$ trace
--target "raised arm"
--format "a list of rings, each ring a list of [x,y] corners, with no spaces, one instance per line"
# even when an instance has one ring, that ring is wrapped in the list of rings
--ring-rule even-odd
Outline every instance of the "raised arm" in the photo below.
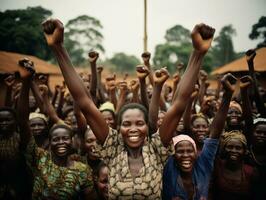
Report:
[[[222,78],[221,82],[225,91],[223,95],[220,107],[217,112],[210,126],[210,138],[218,139],[223,131],[227,114],[229,107],[230,102],[235,88],[234,84],[236,83],[236,78],[231,74],[227,74]]]
[[[97,69],[97,88],[98,94],[97,92],[98,96],[97,94],[98,102],[97,100],[98,104],[101,104],[105,102],[106,101],[105,97],[105,93],[103,87],[102,80],[102,76],[103,66],[98,66]]]
[[[30,88],[31,80],[35,72],[33,62],[27,59],[23,59],[19,61],[19,71],[22,82],[22,86],[20,92],[20,94],[18,100],[18,104],[17,108],[18,118],[19,131],[21,139],[21,143],[22,149],[26,148],[27,145],[31,137],[31,134],[29,124],[29,92]]]
[[[106,79],[106,86],[109,98],[111,102],[114,106],[116,109],[117,103],[116,88],[116,75],[115,74],[108,76]]]
[[[87,90],[83,84],[81,79],[74,69],[69,57],[68,53],[63,45],[64,29],[63,24],[59,20],[55,19],[51,19],[46,21],[41,25],[43,25],[44,33],[48,44],[52,49],[56,57],[65,80],[67,86],[71,94],[81,110],[99,142],[103,144],[108,134],[109,130],[107,125],[103,117],[88,94]]]
[[[148,70],[147,66],[143,65],[140,65],[136,66],[137,77],[138,77],[140,85],[140,89],[141,101],[143,105],[147,108],[148,111],[149,108],[149,101],[147,95],[147,88],[145,79],[149,74],[149,68]]]
[[[138,103],[140,102],[139,95],[139,82],[136,80],[131,80],[130,83],[130,90],[132,93],[132,97],[131,102],[134,103]]]
[[[212,28],[204,24],[197,24],[194,28],[191,34],[192,40],[193,45],[194,49],[190,57],[187,68],[180,81],[178,85],[177,91],[175,95],[174,100],[172,105],[167,112],[163,121],[159,129],[160,136],[164,146],[168,146],[172,138],[174,132],[186,107],[188,100],[194,89],[194,88],[200,68],[204,56],[210,47],[213,37],[215,30]]]
[[[256,55],[256,52],[253,50],[248,50],[246,53],[246,59],[248,64],[249,72],[249,73],[253,80],[253,84],[254,98],[258,112],[262,115],[261,116],[265,118],[266,116],[266,109],[263,102],[258,90],[258,83],[257,79],[255,75],[254,64],[254,59]]]
[[[91,68],[91,76],[90,89],[90,93],[92,97],[94,100],[95,103],[96,101],[97,84],[97,75],[96,62],[99,56],[99,55],[96,51],[92,51],[88,53],[89,60]]]
[[[4,80],[6,86],[5,95],[3,95],[5,103],[5,106],[10,107],[12,107],[13,103],[12,98],[12,90],[13,90],[12,88],[15,82],[15,75],[13,74],[9,74]]]
[[[150,60],[151,54],[148,52],[144,52],[144,54],[143,52],[141,56],[144,64],[146,67],[147,65],[147,67],[149,71],[149,82],[153,87],[154,85],[154,79],[153,70],[151,69]]]
[[[118,113],[122,106],[125,104],[127,95],[128,93],[128,89],[127,82],[125,81],[121,81],[118,83],[118,87],[120,92],[119,97],[117,103],[116,109],[116,113]]]
[[[162,69],[155,71],[154,78],[154,85],[151,100],[149,108],[149,122],[150,134],[152,134],[156,132],[157,128],[157,124],[159,108],[160,98],[161,93],[163,85],[164,85],[165,81],[169,78],[169,74],[166,68],[162,68]]]

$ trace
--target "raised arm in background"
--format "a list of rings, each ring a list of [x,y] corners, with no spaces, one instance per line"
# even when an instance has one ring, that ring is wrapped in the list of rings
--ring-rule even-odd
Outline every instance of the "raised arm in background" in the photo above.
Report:
[[[246,59],[248,64],[249,72],[250,75],[253,80],[253,88],[252,88],[254,92],[254,100],[256,104],[257,109],[261,116],[262,117],[266,118],[266,109],[263,102],[258,90],[258,83],[257,79],[255,75],[254,64],[254,59],[256,55],[256,52],[253,50],[248,50],[246,53]]]
[[[116,113],[118,113],[122,106],[125,104],[127,95],[128,93],[128,89],[127,82],[125,81],[120,81],[118,84],[118,88],[120,92],[119,95],[116,108]]]
[[[139,94],[139,86],[140,86],[138,81],[136,80],[131,80],[130,83],[129,88],[130,86],[130,90],[132,94],[132,97],[131,102],[134,103],[140,103]]]
[[[148,52],[144,52],[144,54],[143,52],[141,56],[144,64],[146,67],[147,65],[147,67],[149,71],[149,82],[153,87],[154,85],[154,79],[153,70],[151,69],[150,60],[151,54]]]
[[[91,73],[90,92],[91,96],[96,104],[97,101],[96,93],[97,91],[97,70],[96,63],[99,56],[99,55],[96,51],[92,51],[88,53],[89,63],[90,61]]]
[[[9,74],[4,80],[6,87],[5,86],[6,91],[4,96],[3,94],[4,101],[3,99],[5,106],[10,107],[12,107],[13,103],[12,96],[13,88],[12,88],[15,82],[15,75],[13,74]]]
[[[180,81],[171,107],[169,108],[159,129],[160,136],[164,146],[168,146],[172,138],[178,124],[186,107],[188,99],[189,99],[194,89],[195,85],[204,56],[207,52],[210,47],[212,42],[215,29],[212,28],[204,24],[197,24],[194,28],[191,34],[192,41],[194,49],[190,57],[187,68]]]
[[[221,82],[223,86],[224,92],[220,106],[220,107],[215,115],[215,116],[210,126],[210,138],[218,139],[222,133],[223,132],[226,118],[229,107],[230,102],[235,88],[234,84],[236,83],[236,78],[231,74],[226,74],[221,80]]]
[[[150,131],[149,129],[150,135],[156,132],[157,128],[157,124],[159,109],[160,98],[161,94],[162,88],[165,82],[169,77],[169,74],[166,68],[161,68],[163,69],[157,70],[155,71],[154,78],[154,83],[152,95],[149,108],[149,125]]]
[[[33,62],[29,60],[24,58],[25,59],[19,60],[19,71],[22,82],[22,86],[20,91],[20,95],[19,95],[17,108],[18,118],[18,123],[20,132],[21,142],[22,149],[26,148],[27,145],[30,140],[31,134],[30,128],[29,125],[29,93],[31,81],[32,78],[35,73]]]
[[[71,94],[81,110],[85,117],[93,132],[97,138],[100,143],[103,144],[108,134],[109,130],[108,126],[105,121],[102,115],[95,105],[93,101],[87,92],[82,80],[76,72],[72,64],[66,49],[63,44],[64,32],[64,26],[59,20],[55,19],[50,19],[43,22],[43,28],[46,40],[48,44],[52,49],[56,57],[65,80],[67,86]]]
[[[102,76],[103,66],[98,66],[97,69],[97,97],[98,101],[97,102],[99,105],[104,103],[106,101],[105,96],[105,92],[103,86],[102,80]]]
[[[146,80],[146,78],[149,74],[149,68],[148,70],[147,66],[143,65],[140,65],[136,66],[137,77],[138,77],[140,85],[140,91],[141,101],[143,105],[147,108],[148,111],[149,108],[149,102],[147,94],[147,88],[145,78]]]
[[[117,103],[116,88],[116,75],[115,74],[108,76],[106,79],[106,86],[108,94],[110,101],[114,106],[116,109]]]

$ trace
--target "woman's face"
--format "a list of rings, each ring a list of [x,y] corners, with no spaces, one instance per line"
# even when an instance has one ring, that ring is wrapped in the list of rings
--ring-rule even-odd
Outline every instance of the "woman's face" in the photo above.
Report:
[[[165,112],[159,112],[158,117],[157,124],[157,128],[159,128],[160,127],[165,116]]]
[[[136,108],[132,109],[129,109],[124,112],[122,116],[122,119],[120,128],[120,132],[126,145],[131,148],[138,148],[143,146],[148,130],[148,128],[147,124],[144,119],[144,113],[140,110]]]
[[[7,134],[12,133],[15,131],[16,131],[16,123],[14,115],[10,111],[6,110],[8,111],[1,111],[0,114],[0,135],[3,135],[7,133]]]
[[[195,140],[199,143],[203,143],[203,141],[209,134],[209,126],[206,120],[201,117],[198,117],[193,121],[192,126],[192,130],[194,134],[195,138]]]
[[[242,116],[241,112],[237,109],[233,107],[229,108],[227,116],[227,121],[229,125],[239,125],[241,121],[241,116]]]
[[[89,159],[94,160],[100,159],[99,158],[95,152],[96,142],[96,138],[94,134],[91,129],[90,129],[86,131],[85,136],[85,140],[84,147],[86,152],[87,152]]]
[[[106,110],[105,110],[101,112],[108,126],[114,129],[116,128],[115,125],[115,120],[111,112]]]
[[[232,139],[228,141],[224,148],[225,148],[225,152],[226,160],[234,162],[238,162],[242,160],[245,153],[244,145],[243,144],[240,140],[236,139]]]
[[[104,199],[108,199],[108,168],[105,166],[100,169],[98,178],[96,183],[99,193],[100,194],[102,195]]]
[[[254,145],[256,145],[265,146],[266,144],[266,124],[264,123],[260,123],[256,125],[254,130],[253,133],[253,141]]]
[[[178,165],[181,170],[181,171],[186,172],[191,172],[193,168],[193,166],[197,156],[194,148],[192,144],[188,141],[181,141],[175,145],[175,157]]]
[[[31,119],[30,122],[30,129],[33,135],[34,136],[38,136],[42,135],[47,127],[46,124],[43,119],[42,119],[38,117]]]
[[[69,130],[59,127],[61,128],[57,128],[51,133],[50,144],[51,150],[55,156],[62,157],[68,156],[71,151],[72,145],[71,146],[72,142],[71,133]]]

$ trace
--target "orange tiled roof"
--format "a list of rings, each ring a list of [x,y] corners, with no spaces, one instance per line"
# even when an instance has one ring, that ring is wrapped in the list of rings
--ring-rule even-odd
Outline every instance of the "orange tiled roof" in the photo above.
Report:
[[[248,67],[247,62],[245,56],[241,58],[227,64],[218,68],[211,73],[213,75],[224,74],[230,72],[235,72],[248,71]],[[266,72],[266,48],[264,47],[265,48],[261,48],[256,51],[256,56],[254,60],[254,67],[255,71],[260,72]]]
[[[34,56],[27,55],[23,54],[8,52],[4,51],[0,51],[0,73],[12,73],[18,71],[18,60],[25,57],[28,58],[34,62],[35,68],[37,73],[52,74],[61,74],[60,69],[55,65],[49,63],[45,61]]]

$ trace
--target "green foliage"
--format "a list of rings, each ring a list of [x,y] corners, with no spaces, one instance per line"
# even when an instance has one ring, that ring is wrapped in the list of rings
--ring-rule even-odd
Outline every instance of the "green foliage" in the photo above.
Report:
[[[116,70],[122,73],[131,73],[135,71],[135,67],[139,64],[140,64],[140,62],[138,58],[134,56],[130,55],[126,55],[125,53],[116,53],[112,58],[108,60],[111,64],[115,66]]]
[[[257,23],[252,26],[252,30],[250,34],[249,33],[249,38],[253,40],[255,39],[259,39],[263,40],[257,45],[258,48],[262,47],[266,47],[266,16],[262,16]]]
[[[214,40],[214,45],[212,49],[211,48],[211,53],[213,57],[213,65],[216,66],[221,66],[227,63],[228,63],[236,58],[236,54],[234,50],[233,44],[232,37],[236,35],[236,30],[231,26],[233,25],[226,25],[228,26],[224,26],[219,33],[219,34]]]
[[[0,12],[0,44],[1,42],[0,50],[15,52],[37,56],[44,59],[50,59],[52,56],[51,51],[46,44],[42,29],[41,24],[45,19],[52,15],[52,12],[39,6],[40,7],[28,7],[27,9],[11,10],[7,10],[4,12]]]
[[[185,64],[188,62],[189,56],[192,49],[190,35],[190,31],[182,26],[181,25],[177,25],[167,30],[165,35],[166,43],[157,45],[155,48],[155,54],[153,58],[153,61],[155,65],[159,67],[163,67],[166,66],[170,73],[174,73],[176,71],[176,67],[177,63],[181,62]]]
[[[75,65],[79,65],[83,64],[87,57],[87,53],[91,50],[96,50],[96,51],[104,53],[104,48],[102,45],[103,36],[100,31],[101,31],[102,27],[100,21],[92,17],[86,15],[82,15],[68,21],[68,22],[65,27],[65,45],[68,50]]]

